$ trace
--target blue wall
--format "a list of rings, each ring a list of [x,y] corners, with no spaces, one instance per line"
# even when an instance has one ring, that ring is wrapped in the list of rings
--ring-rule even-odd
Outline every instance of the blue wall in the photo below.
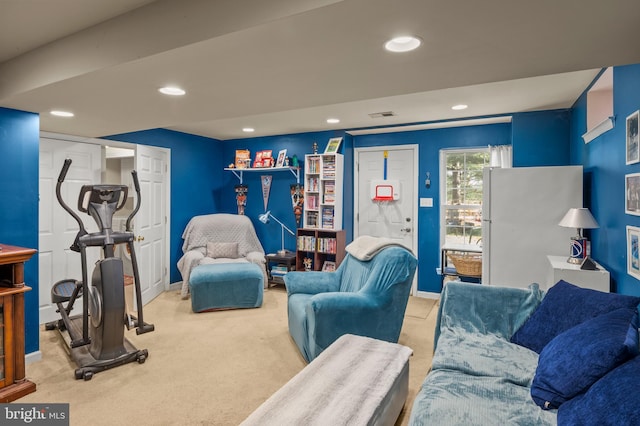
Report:
[[[182,255],[182,233],[188,222],[193,216],[220,212],[223,208],[221,200],[225,187],[222,178],[222,170],[225,166],[221,144],[218,140],[162,129],[151,130],[103,137],[107,139],[166,148],[171,149],[171,187],[170,258],[169,262],[170,272],[170,282],[177,282],[183,280],[177,268],[177,263]]]
[[[560,166],[569,164],[569,158],[570,110],[555,110],[515,114],[512,121],[513,127],[512,141],[513,147],[513,165],[517,167],[543,166]]]
[[[419,259],[418,272],[418,290],[429,292],[440,292],[441,281],[440,276],[436,274],[436,270],[439,266],[440,255],[439,204],[439,150],[449,148],[461,148],[484,147],[491,145],[511,144],[511,124],[495,124],[491,125],[464,127],[359,136],[354,137],[354,148],[391,145],[417,144],[419,148],[419,169],[418,198],[426,197],[433,198],[433,208],[418,208],[418,241],[417,254]],[[431,185],[429,189],[421,184],[428,171],[431,175]]]
[[[542,112],[513,114],[511,124],[498,124],[372,135],[355,137],[354,147],[361,147],[392,145],[417,144],[419,148],[418,198],[433,198],[434,208],[419,208],[418,249],[419,262],[418,271],[418,290],[428,292],[440,292],[441,279],[436,273],[440,261],[439,170],[439,153],[440,149],[484,147],[494,145],[512,144],[514,166],[548,166],[569,164],[569,145],[568,141],[570,118],[569,110],[551,110]],[[421,183],[428,171],[431,176],[431,187],[428,189]]]
[[[36,114],[8,109],[0,108],[0,183],[0,197],[2,204],[0,211],[0,243],[30,248],[38,248],[38,216],[39,160],[39,116]],[[37,351],[39,347],[39,310],[38,259],[36,253],[25,265],[25,283],[33,289],[25,294],[25,352],[29,353]]]
[[[624,174],[640,172],[640,164],[624,166],[625,117],[640,107],[640,65],[615,68],[615,96],[616,128],[585,146],[580,137],[585,131],[586,101],[584,95],[572,109],[519,114],[514,114],[512,124],[503,124],[352,137],[340,131],[318,132],[220,142],[216,140],[162,129],[111,136],[106,139],[171,148],[171,221],[170,262],[172,282],[182,280],[175,264],[182,254],[181,234],[191,216],[201,214],[236,211],[234,187],[238,178],[222,169],[233,161],[236,149],[247,148],[253,152],[264,149],[287,149],[289,156],[297,155],[301,161],[311,150],[312,142],[317,142],[321,153],[330,137],[344,136],[340,152],[345,155],[344,227],[347,232],[347,242],[353,239],[353,147],[410,144],[419,144],[419,181],[430,171],[432,183],[430,190],[419,184],[419,197],[432,197],[436,207],[439,202],[439,152],[440,148],[485,146],[489,144],[513,144],[515,166],[531,166],[585,164],[585,199],[602,227],[592,233],[594,258],[610,270],[620,292],[640,295],[638,281],[626,274],[625,225],[640,226],[640,217],[624,215]],[[5,183],[1,191],[5,205],[13,206],[0,212],[0,242],[38,248],[38,206],[39,120],[37,114],[0,108],[0,164]],[[439,257],[439,212],[434,208],[419,208],[419,291],[439,292],[439,278],[435,273]],[[273,223],[266,225],[257,222],[257,216],[263,212],[259,173],[245,174],[245,183],[250,185],[247,214],[253,221],[266,251],[272,252],[280,248],[280,227]],[[38,350],[38,266],[35,258],[26,264],[25,279],[34,289],[26,295],[26,348],[28,353]],[[268,208],[289,227],[295,228],[288,187],[296,180],[286,172],[272,173],[274,178]],[[286,246],[293,250],[296,241],[287,236]]]
[[[640,295],[640,282],[635,278],[627,274],[626,261],[626,225],[640,227],[640,217],[625,214],[625,174],[640,172],[640,163],[626,166],[626,117],[640,108],[640,64],[614,68],[614,105],[615,127],[586,145],[581,137],[586,131],[586,91],[575,104],[572,110],[570,135],[571,141],[570,159],[572,164],[583,164],[585,172],[585,207],[589,208],[601,227],[590,232],[592,244],[592,257],[604,266],[610,272],[615,291],[623,294]]]

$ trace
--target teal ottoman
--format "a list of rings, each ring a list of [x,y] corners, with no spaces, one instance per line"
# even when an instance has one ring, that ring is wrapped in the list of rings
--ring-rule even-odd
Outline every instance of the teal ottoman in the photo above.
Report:
[[[200,265],[192,270],[189,281],[191,296],[191,303],[193,312],[201,312],[222,309],[249,308],[261,307],[263,300],[264,274],[262,270],[258,265],[251,263],[225,263],[223,264],[212,264]]]

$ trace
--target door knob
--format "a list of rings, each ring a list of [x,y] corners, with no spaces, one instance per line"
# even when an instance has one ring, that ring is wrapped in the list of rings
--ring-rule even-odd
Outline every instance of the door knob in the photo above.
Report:
[[[136,238],[137,239],[135,240],[139,242],[144,240],[145,239],[144,236],[139,236]]]

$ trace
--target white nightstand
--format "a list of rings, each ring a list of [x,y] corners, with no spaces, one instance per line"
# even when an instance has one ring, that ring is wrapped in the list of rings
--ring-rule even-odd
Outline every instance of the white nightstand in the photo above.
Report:
[[[606,292],[610,292],[610,277],[609,272],[600,265],[596,263],[598,270],[584,270],[580,269],[580,265],[572,264],[567,262],[568,256],[550,256],[549,254],[548,258],[550,265],[550,269],[548,274],[547,289],[556,284],[559,280],[563,280],[574,285],[582,287]]]

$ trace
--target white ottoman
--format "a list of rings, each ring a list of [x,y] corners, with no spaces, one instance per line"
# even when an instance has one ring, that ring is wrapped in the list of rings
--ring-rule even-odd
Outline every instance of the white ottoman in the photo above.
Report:
[[[394,425],[405,403],[408,393],[409,358],[413,351],[408,347],[366,337],[351,335],[343,335],[252,413],[242,424],[243,426],[288,425],[322,426],[357,425]]]

